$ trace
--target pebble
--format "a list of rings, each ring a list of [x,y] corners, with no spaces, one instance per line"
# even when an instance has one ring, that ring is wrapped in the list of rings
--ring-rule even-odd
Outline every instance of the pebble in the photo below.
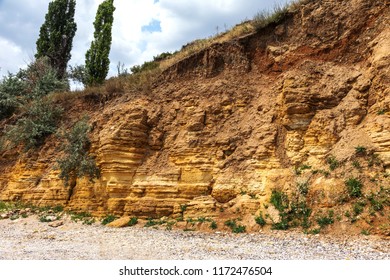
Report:
[[[350,236],[338,237],[326,235],[321,235],[314,237],[295,232],[280,232],[276,231],[256,234],[244,234],[187,232],[180,230],[167,231],[163,229],[159,230],[139,227],[111,228],[98,224],[86,225],[65,220],[61,226],[53,227],[39,221],[37,217],[31,216],[25,219],[19,219],[12,222],[8,220],[0,220],[0,260],[7,260],[150,260],[206,260],[210,259],[219,260],[235,259],[254,260],[266,259],[271,260],[315,260],[319,259],[340,260],[346,259],[367,260],[390,260],[390,248],[389,241],[376,236]]]

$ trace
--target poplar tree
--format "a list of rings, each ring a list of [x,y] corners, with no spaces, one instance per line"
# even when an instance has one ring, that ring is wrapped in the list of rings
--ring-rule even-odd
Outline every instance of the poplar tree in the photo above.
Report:
[[[113,0],[106,0],[99,5],[95,19],[94,24],[95,31],[94,34],[94,39],[91,43],[90,49],[86,52],[86,61],[85,61],[87,85],[94,85],[103,83],[108,73],[110,64],[109,55],[111,47],[112,37],[112,33],[113,15],[115,8],[113,4]]]
[[[68,62],[71,57],[70,51],[71,52],[73,41],[77,28],[74,18],[76,1],[74,0],[55,0],[49,3],[48,11],[45,17],[45,21],[41,27],[39,37],[36,43],[37,47],[37,52],[35,56],[37,59],[43,57],[48,57],[51,65],[57,72],[58,78],[62,79],[65,75]]]

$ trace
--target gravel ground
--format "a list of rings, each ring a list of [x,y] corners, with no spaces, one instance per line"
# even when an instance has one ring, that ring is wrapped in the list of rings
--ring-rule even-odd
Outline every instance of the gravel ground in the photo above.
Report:
[[[47,223],[40,223],[36,217],[29,217],[25,219],[11,220],[0,220],[0,259],[7,260],[126,260],[130,259],[139,260],[214,260],[229,259],[256,260],[260,259],[277,260],[310,260],[325,259],[338,260],[343,259],[372,260],[390,260],[390,241],[373,236],[335,237],[320,235],[305,235],[300,233],[275,231],[271,233],[243,234],[186,232],[177,230],[168,231],[137,227],[131,227],[116,229],[96,224],[89,226],[67,221],[62,226],[55,228],[49,227]]]

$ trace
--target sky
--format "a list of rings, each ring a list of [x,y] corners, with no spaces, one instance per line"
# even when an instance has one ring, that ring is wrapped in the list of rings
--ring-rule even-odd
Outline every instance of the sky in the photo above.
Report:
[[[180,50],[182,46],[196,39],[205,38],[216,35],[217,31],[222,32],[247,19],[252,19],[257,12],[266,9],[271,9],[277,3],[284,4],[287,0],[113,0],[115,6],[112,43],[110,57],[110,77],[117,74],[117,66],[119,62],[126,68],[151,60],[160,53]],[[14,73],[25,66],[33,60],[36,49],[36,41],[38,37],[40,27],[44,20],[50,0],[0,0],[0,79],[9,72]],[[77,0],[75,19],[77,26],[77,31],[73,43],[72,58],[68,65],[79,65],[85,63],[85,54],[88,49],[93,38],[93,24],[98,6],[104,0]]]

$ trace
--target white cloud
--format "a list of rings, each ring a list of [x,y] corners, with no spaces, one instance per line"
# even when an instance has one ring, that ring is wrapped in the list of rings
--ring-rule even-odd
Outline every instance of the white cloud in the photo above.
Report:
[[[116,66],[119,61],[129,67],[135,64],[140,64],[161,52],[178,50],[183,45],[193,40],[210,36],[215,34],[218,26],[219,31],[224,31],[225,27],[230,28],[241,21],[252,17],[258,11],[267,7],[272,7],[278,0],[173,0],[114,0],[115,8],[112,47],[110,56],[111,62],[111,75],[115,75]],[[20,65],[20,61],[29,61],[35,51],[35,43],[39,34],[39,29],[44,20],[50,0],[1,0],[0,5],[0,37],[2,37],[1,45],[6,44],[2,41],[7,40],[7,48],[3,48],[1,56],[2,71],[15,71],[16,66],[12,64]],[[75,19],[77,23],[77,32],[74,39],[71,64],[84,64],[85,54],[93,37],[93,23],[98,6],[104,0],[77,0]],[[160,22],[161,32],[142,31],[142,27],[150,24],[154,19]],[[7,63],[3,62],[3,57],[6,58]]]
[[[12,42],[11,42],[4,38],[0,37],[0,44],[1,48],[0,55],[0,77],[7,75],[7,72],[15,73],[16,72],[22,67],[26,64],[26,60],[24,60],[24,56],[26,55],[20,47]]]

